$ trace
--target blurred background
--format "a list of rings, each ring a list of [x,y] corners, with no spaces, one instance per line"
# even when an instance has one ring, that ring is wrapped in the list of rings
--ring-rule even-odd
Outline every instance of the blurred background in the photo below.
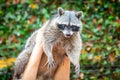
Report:
[[[83,47],[82,52],[80,57],[81,71],[81,80],[120,80],[120,0],[58,0],[60,1],[54,0],[0,0],[0,80],[11,80],[13,71],[13,66],[17,56],[22,50],[27,39],[31,34],[33,31],[41,27],[42,24],[47,20],[55,13],[57,12],[57,8],[60,7],[69,10],[83,11],[83,18],[82,16],[83,28],[82,36],[83,42]],[[74,67],[71,63],[71,80],[74,80],[75,76],[74,69]]]

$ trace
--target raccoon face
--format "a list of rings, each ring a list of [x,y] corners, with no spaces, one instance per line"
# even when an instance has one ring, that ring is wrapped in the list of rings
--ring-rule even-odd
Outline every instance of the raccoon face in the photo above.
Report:
[[[80,19],[82,14],[81,10],[80,12],[69,11],[65,11],[61,8],[58,8],[58,14],[59,16],[56,21],[57,26],[59,30],[63,33],[66,38],[70,38],[73,34],[79,32],[81,30],[82,26],[81,20]]]
[[[58,27],[60,31],[62,31],[64,35],[66,38],[70,38],[71,35],[73,35],[73,33],[78,32],[80,28],[81,27],[75,26],[77,25],[73,25],[69,26],[71,25],[61,24],[57,24],[57,28]]]

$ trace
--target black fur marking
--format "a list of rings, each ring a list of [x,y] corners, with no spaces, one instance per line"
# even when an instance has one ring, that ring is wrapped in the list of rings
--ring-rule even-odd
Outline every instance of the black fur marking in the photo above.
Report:
[[[58,28],[62,30],[64,30],[66,25],[62,24],[57,24]]]
[[[70,17],[70,13],[69,16],[69,21],[68,26],[70,26],[71,18]]]
[[[80,27],[72,25],[72,27],[71,25],[72,31],[76,32],[80,30],[79,29]]]

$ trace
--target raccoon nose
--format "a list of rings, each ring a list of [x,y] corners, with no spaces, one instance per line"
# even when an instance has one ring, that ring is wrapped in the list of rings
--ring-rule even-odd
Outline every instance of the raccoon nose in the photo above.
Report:
[[[72,36],[70,34],[66,34],[65,37],[66,38],[70,38]]]
[[[70,34],[66,34],[66,36],[70,36]]]

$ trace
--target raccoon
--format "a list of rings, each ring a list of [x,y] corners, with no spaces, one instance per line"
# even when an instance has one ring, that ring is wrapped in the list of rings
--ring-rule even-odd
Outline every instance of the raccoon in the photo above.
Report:
[[[43,48],[48,59],[47,63],[49,68],[54,68],[55,64],[55,62],[53,58],[52,51],[54,45],[59,43],[59,46],[64,48],[65,53],[66,53],[70,60],[75,66],[75,71],[77,75],[78,78],[79,76],[80,67],[79,62],[80,53],[82,46],[82,42],[81,37],[79,32],[81,32],[82,28],[82,23],[80,19],[81,19],[82,13],[80,10],[79,12],[63,10],[62,8],[58,8],[58,14],[50,21],[48,26],[44,26],[43,39]]]
[[[82,48],[82,40],[80,34],[82,30],[82,24],[81,19],[82,15],[82,11],[77,12],[75,11],[71,11],[65,10],[60,7],[59,9],[58,7],[58,13],[55,15],[42,26],[39,30],[35,31],[32,35],[28,40],[25,46],[25,48],[20,54],[17,59],[16,63],[15,64],[15,72],[14,77],[16,77],[20,76],[23,72],[26,65],[28,61],[34,47],[37,42],[39,42],[40,38],[41,38],[43,45],[43,49],[47,57],[47,61],[45,65],[45,66],[47,65],[49,70],[57,69],[56,65],[57,66],[58,65],[55,61],[53,56],[57,54],[55,54],[53,55],[52,53],[54,46],[54,45],[58,45],[59,47],[63,49],[63,50],[75,67],[75,71],[78,78],[79,77],[80,69],[79,59],[81,50]],[[37,37],[37,35],[41,34],[41,30],[42,32],[42,33],[41,37]],[[47,79],[42,79],[45,80]]]

